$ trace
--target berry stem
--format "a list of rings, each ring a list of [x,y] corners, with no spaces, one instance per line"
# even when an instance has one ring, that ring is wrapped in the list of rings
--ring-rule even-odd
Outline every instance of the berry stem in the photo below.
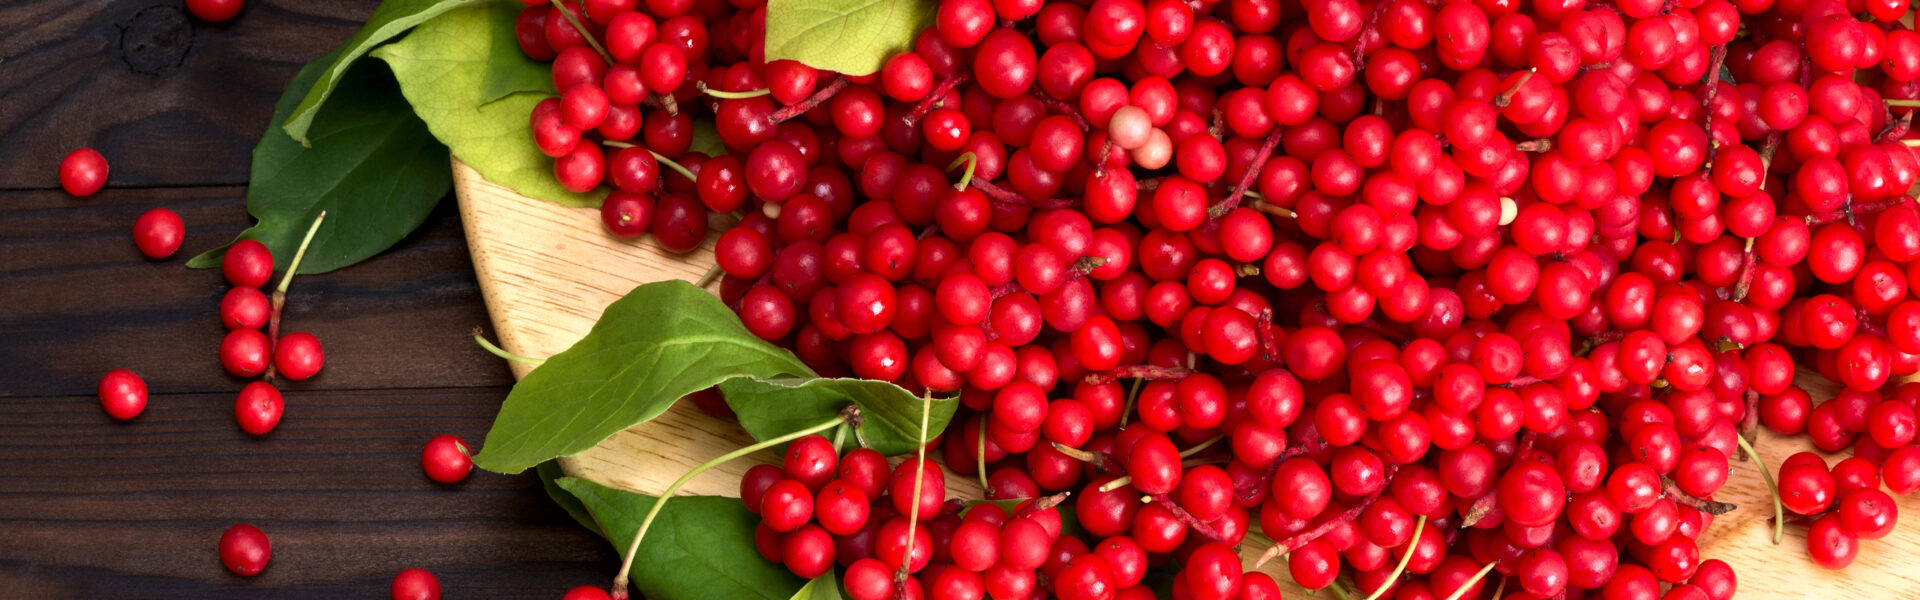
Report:
[[[1287,128],[1276,127],[1267,137],[1249,165],[1247,170],[1239,179],[1228,198],[1208,209],[1209,218],[1220,218],[1238,206],[1249,188],[1269,160],[1280,141],[1282,131]]]
[[[709,268],[696,283],[696,287],[704,289],[719,279],[724,272],[717,263]]]
[[[1101,486],[1097,489],[1103,493],[1112,491],[1131,484],[1131,477],[1124,475]]]
[[[1210,525],[1197,519],[1174,501],[1165,493],[1146,496],[1145,499],[1161,504],[1166,509],[1178,520],[1192,530],[1210,541],[1217,542],[1223,541],[1222,535]]]
[[[931,392],[923,393],[923,399],[915,467],[913,491],[913,499],[909,513],[909,524],[906,536],[906,543],[901,566],[895,574],[895,599],[905,600],[907,594],[904,582],[908,577],[912,562],[914,535],[918,523],[923,487],[925,479],[927,435],[931,406]],[[982,435],[984,440],[985,431],[983,426]]]
[[[1191,447],[1178,453],[1181,458],[1186,458],[1204,451],[1222,440],[1224,435],[1216,435]]]
[[[1052,198],[1040,201],[1035,201],[1025,196],[998,186],[984,179],[969,181],[967,185],[987,196],[992,201],[997,203],[1022,206],[1029,206],[1042,210],[1055,210],[1073,207],[1073,201],[1068,199]]]
[[[1920,107],[1920,100],[1890,99],[1883,100],[1887,106],[1898,107]]]
[[[1127,423],[1129,414],[1132,413],[1139,394],[1146,380],[1137,378],[1134,381],[1127,395],[1119,423],[1123,428]]]
[[[1097,470],[1103,472],[1116,472],[1118,469],[1111,456],[1103,452],[1090,451],[1069,447],[1057,442],[1052,442],[1052,447],[1057,451],[1073,459],[1090,464]]]
[[[943,107],[945,97],[968,79],[968,75],[964,73],[959,73],[944,79],[931,90],[925,98],[915,104],[914,108],[904,117],[905,123],[910,126],[916,126],[920,120],[933,110]]]
[[[1482,567],[1476,574],[1465,581],[1452,593],[1444,600],[1460,600],[1465,596],[1467,591],[1476,583],[1483,579],[1487,574],[1493,570],[1499,561],[1493,561]]]
[[[1069,282],[1079,279],[1107,263],[1108,259],[1104,257],[1092,256],[1085,256],[1076,260],[1069,266],[1066,279],[1062,283]],[[1014,293],[1027,291],[1016,280],[991,289],[990,298],[997,299]]]
[[[1485,518],[1493,510],[1497,497],[1496,492],[1489,492],[1474,501],[1463,516],[1462,521],[1462,527],[1470,527]]]
[[[1784,510],[1776,483],[1764,462],[1760,456],[1743,436],[1736,435],[1736,441],[1741,449],[1751,456],[1767,487],[1773,504],[1774,514],[1774,532],[1772,540],[1775,545],[1780,544],[1783,538],[1785,519]]]
[[[981,487],[985,496],[990,497],[994,494],[988,479],[985,456],[987,429],[987,420],[991,415],[983,414],[981,418],[981,423],[977,437],[976,454],[976,468]]]
[[[749,445],[707,461],[684,474],[661,493],[641,522],[636,533],[625,554],[621,567],[615,577],[613,587],[615,599],[626,598],[630,571],[641,543],[653,522],[666,504],[681,488],[699,474],[743,456],[842,425],[855,423],[858,419],[857,405],[850,405],[834,418],[804,429]]]
[[[743,99],[769,95],[772,91],[768,88],[739,92],[726,91],[713,89],[709,87],[703,82],[696,82],[695,86],[698,91],[706,95],[723,99]]]
[[[965,165],[961,178],[954,186],[954,190],[965,190],[972,181],[977,165],[977,156],[971,152],[967,152],[962,154],[949,164],[946,170],[950,171],[955,168],[963,164]]]
[[[1297,218],[1297,213],[1292,210],[1257,199],[1248,206],[1263,213],[1271,214],[1285,218]]]
[[[1340,514],[1323,522],[1318,526],[1270,546],[1255,562],[1256,569],[1274,558],[1295,551],[1336,528],[1355,520],[1372,504],[1379,498],[1385,487],[1380,490],[1376,490]],[[1394,467],[1389,465],[1388,480],[1390,484]]]
[[[1514,150],[1522,152],[1549,152],[1554,146],[1553,141],[1548,138],[1538,138],[1520,142],[1515,144]]]
[[[544,364],[546,359],[527,357],[509,352],[495,345],[484,337],[481,330],[476,327],[471,334],[473,338],[483,349],[500,358],[514,362],[531,365],[536,367]]]
[[[1850,204],[1843,206],[1840,210],[1809,214],[1804,219],[1808,226],[1817,226],[1838,222],[1844,220],[1851,222],[1857,216],[1881,212],[1908,203],[1909,199],[1905,196],[1898,196],[1891,199],[1860,204]]]
[[[315,218],[304,237],[280,282],[276,287],[270,297],[270,305],[268,337],[270,351],[276,346],[280,338],[280,328],[287,292],[307,250],[326,216],[326,211],[322,210]],[[271,381],[275,374],[275,368],[272,361],[268,361],[263,376],[267,380]]]
[[[667,167],[691,181],[697,180],[697,175],[673,160],[647,148],[648,153],[659,163]],[[639,148],[642,146],[615,140],[605,140],[601,144],[611,147],[623,149]]]
[[[1730,299],[1735,302],[1742,302],[1749,293],[1757,265],[1757,256],[1753,249],[1755,238],[1746,238],[1742,256],[1742,267],[1733,292]]]
[[[551,3],[558,14],[562,15],[596,52],[605,60],[608,65],[616,64],[616,62],[602,45],[582,23],[571,13],[567,11],[561,0],[551,0]]]
[[[1053,97],[1036,85],[1031,90],[1032,95],[1041,101],[1044,107],[1051,112],[1062,114],[1071,118],[1083,133],[1092,131],[1092,124],[1079,110],[1077,106],[1062,100]]]
[[[1744,394],[1746,410],[1736,435],[1743,438],[1752,436],[1757,433],[1758,421],[1758,414],[1757,409],[1760,393],[1749,388]],[[1750,459],[1751,453],[1743,446],[1739,455],[1740,460],[1745,461]]]
[[[1503,108],[1507,106],[1511,103],[1513,97],[1530,82],[1537,70],[1531,68],[1521,74],[1514,84],[1507,89],[1493,98],[1492,103],[1495,108]]]
[[[1134,378],[1148,380],[1178,380],[1194,373],[1193,369],[1174,367],[1165,367],[1154,365],[1123,365],[1103,373],[1088,374],[1084,381],[1093,384],[1107,383],[1121,379]]]
[[[1427,516],[1423,514],[1418,516],[1414,529],[1414,534],[1406,546],[1402,556],[1396,566],[1375,590],[1364,599],[1367,600],[1376,600],[1382,596],[1386,590],[1392,587],[1391,583],[1398,579],[1405,571],[1408,565],[1420,539],[1427,521]]]
[[[1672,480],[1663,477],[1663,490],[1666,496],[1673,500],[1678,504],[1716,516],[1721,515],[1736,509],[1737,505],[1727,503],[1697,498],[1681,491]]]
[[[1723,44],[1711,48],[1702,95],[1700,121],[1699,125],[1705,131],[1712,131],[1711,124],[1713,113],[1713,104],[1717,94],[1720,72],[1728,53],[1727,47]],[[1707,164],[1712,164],[1712,160],[1717,148],[1715,144],[1709,143],[1707,149]]]
[[[1874,139],[1875,143],[1880,143],[1901,138],[1909,132],[1912,126],[1913,112],[1908,111],[1901,114],[1895,119],[1890,120],[1888,126]]]
[[[850,80],[844,76],[839,76],[827,85],[800,102],[776,110],[768,115],[768,120],[771,124],[776,125],[801,115],[826,102],[850,84]]]
[[[1258,340],[1262,349],[1262,355],[1266,360],[1277,363],[1282,362],[1274,332],[1273,313],[1272,309],[1268,308],[1262,310],[1256,321]]]

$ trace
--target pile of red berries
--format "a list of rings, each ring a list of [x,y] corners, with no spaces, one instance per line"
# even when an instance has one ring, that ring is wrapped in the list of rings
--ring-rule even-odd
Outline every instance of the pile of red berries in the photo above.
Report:
[[[1903,0],[1652,0],[1429,3],[1423,0],[941,0],[935,23],[875,75],[847,76],[763,56],[765,5],[751,0],[592,0],[528,6],[516,31],[528,56],[553,62],[557,97],[535,109],[531,126],[569,189],[616,188],[601,212],[615,236],[651,231],[672,251],[692,250],[706,234],[706,211],[742,215],[716,242],[723,298],[757,336],[783,344],[821,373],[893,381],[911,390],[958,394],[966,407],[936,448],[951,471],[980,477],[992,498],[1036,498],[1067,491],[1090,546],[1049,528],[1050,552],[1034,588],[1067,598],[1143,597],[1134,564],[1181,564],[1175,598],[1263,598],[1233,553],[1255,523],[1302,587],[1351,586],[1376,598],[1479,598],[1496,570],[1512,598],[1730,598],[1736,581],[1725,562],[1702,559],[1695,540],[1727,505],[1712,501],[1759,425],[1855,455],[1829,468],[1815,455],[1796,456],[1778,471],[1787,510],[1812,517],[1808,548],[1817,563],[1838,569],[1896,520],[1893,497],[1920,489],[1915,430],[1920,385],[1880,391],[1920,368],[1920,212],[1907,194],[1920,176],[1908,130],[1920,93],[1920,45]],[[1027,597],[993,592],[1015,517],[963,515],[925,496],[908,503],[877,457],[840,459],[823,440],[794,445],[785,469],[756,468],[742,493],[763,518],[762,553],[804,576],[844,564],[857,598],[879,597],[883,575],[934,598]],[[689,152],[693,114],[714,118],[725,154]],[[1847,388],[1815,406],[1801,369]],[[896,550],[924,534],[930,568]],[[927,532],[899,521],[917,503]]]
[[[999,504],[944,501],[944,470],[934,462],[911,458],[893,469],[881,455],[864,447],[837,457],[832,442],[815,434],[795,441],[788,449],[782,466],[762,465],[750,469],[741,483],[741,496],[748,509],[763,518],[754,540],[762,555],[804,578],[818,577],[838,565],[845,568],[845,588],[855,600],[893,599],[897,587],[909,598],[1029,598],[1049,595],[1070,600],[1122,597],[1141,598],[1151,549],[1126,534],[1104,535],[1096,546],[1064,531],[1059,496],[1025,499],[1009,510]],[[1262,573],[1241,574],[1240,559],[1230,545],[1219,542],[1195,546],[1182,576],[1252,598],[1278,598],[1274,580]]]

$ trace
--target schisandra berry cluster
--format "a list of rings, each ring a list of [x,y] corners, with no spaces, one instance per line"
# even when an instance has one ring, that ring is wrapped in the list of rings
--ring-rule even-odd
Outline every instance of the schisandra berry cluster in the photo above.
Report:
[[[911,390],[958,394],[966,408],[937,446],[948,470],[981,478],[991,498],[1043,498],[1066,491],[1086,540],[1050,528],[1045,513],[959,512],[923,488],[922,531],[901,523],[905,495],[877,458],[797,443],[784,469],[758,468],[742,486],[748,505],[763,516],[762,552],[804,576],[842,565],[855,598],[1148,598],[1139,565],[1177,565],[1174,599],[1274,598],[1265,575],[1242,574],[1235,550],[1256,524],[1301,587],[1351,586],[1371,598],[1555,598],[1727,600],[1736,582],[1727,563],[1701,557],[1695,541],[1725,505],[1711,501],[1759,425],[1855,455],[1829,469],[1816,455],[1797,455],[1779,469],[1784,508],[1811,519],[1809,554],[1836,569],[1896,521],[1892,495],[1920,490],[1920,451],[1913,446],[1920,387],[1891,383],[1920,369],[1920,215],[1908,195],[1920,170],[1906,138],[1920,88],[1920,36],[1903,23],[1906,0],[1540,0],[1535,2],[1388,0],[941,0],[935,22],[878,73],[850,77],[763,56],[767,7],[752,0],[588,0],[526,7],[516,29],[527,55],[552,62],[558,97],[535,108],[530,126],[570,189],[616,188],[601,211],[612,235],[651,233],[669,250],[690,251],[707,235],[707,212],[742,215],[716,242],[723,297],[753,333],[791,348],[818,372],[897,382]],[[693,117],[714,119],[725,154],[690,151]],[[1804,368],[1846,388],[1818,406],[1794,377]],[[1045,560],[1012,557],[1045,544]]]

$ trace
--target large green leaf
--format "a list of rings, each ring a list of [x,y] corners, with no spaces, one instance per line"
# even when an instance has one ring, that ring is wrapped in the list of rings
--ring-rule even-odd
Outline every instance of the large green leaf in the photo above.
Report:
[[[523,195],[572,206],[597,206],[606,193],[605,187],[585,193],[574,193],[561,186],[554,177],[552,160],[541,153],[535,143],[529,122],[532,109],[546,94],[515,93],[489,103],[485,100],[483,86],[492,52],[497,11],[485,6],[473,6],[446,13],[424,24],[401,41],[375,50],[372,55],[389,63],[400,83],[401,90],[430,131],[451,149],[453,155],[475,168],[488,180],[507,187]]]
[[[742,377],[720,383],[723,395],[745,429],[757,439],[769,439],[814,426],[833,418],[849,404],[858,405],[862,420],[859,438],[865,445],[885,455],[894,455],[913,451],[919,444],[923,400],[897,385],[875,380],[807,378],[757,379]],[[958,397],[932,400],[925,439],[931,440],[944,430],[959,405]]]
[[[417,228],[451,187],[451,175],[444,148],[413,113],[385,66],[370,63],[350,70],[328,89],[339,88],[341,95],[309,117],[311,146],[304,146],[276,127],[269,126],[254,152],[247,196],[248,211],[260,221],[238,237],[258,240],[271,248],[279,269],[286,269],[314,218],[324,210],[328,216],[299,265],[302,273],[320,273],[351,265],[387,249]],[[349,48],[344,46],[301,69],[276,106],[273,124],[284,120],[307,89]],[[224,246],[192,258],[187,265],[196,268],[218,267],[225,252]]]
[[[511,391],[474,461],[478,466],[496,472],[517,473],[547,460],[584,451],[617,432],[655,418],[683,396],[737,377],[812,376],[812,372],[789,352],[755,337],[720,300],[682,280],[642,285],[608,307],[586,337],[529,373]]]
[[[276,114],[273,123],[282,124],[287,136],[304,145],[310,144],[312,137],[310,130],[319,114],[322,106],[333,94],[355,61],[372,49],[439,15],[458,8],[476,5],[490,0],[385,0],[374,12],[363,27],[341,47],[341,51],[325,60],[325,70],[316,78],[308,80],[302,85],[288,87],[295,97],[300,99],[297,107],[288,114]]]
[[[827,572],[811,580],[793,595],[790,600],[842,600],[842,595],[835,574],[831,569]]]
[[[492,3],[490,49],[486,72],[483,79],[481,101],[487,104],[518,92],[533,92],[551,95],[555,93],[552,81],[550,66],[533,60],[523,52],[515,35],[515,22],[520,12],[527,7],[519,2],[511,0],[497,0]]]
[[[933,0],[768,0],[765,40],[765,60],[791,59],[813,67],[853,75],[876,73],[892,55],[911,49],[915,37],[932,23],[938,3]]]
[[[558,480],[567,477],[555,459],[540,463],[536,468],[536,476],[551,499],[581,526],[603,537],[606,536],[578,498],[559,486]]]
[[[632,581],[643,597],[653,600],[763,599],[782,600],[794,599],[805,583],[782,566],[765,561],[754,547],[754,530],[759,518],[748,511],[738,499],[707,496],[682,496],[665,506],[652,524],[633,562]],[[606,533],[615,548],[624,555],[655,497],[611,489],[583,479],[563,478],[556,483],[579,499]],[[811,596],[825,600],[831,596]]]

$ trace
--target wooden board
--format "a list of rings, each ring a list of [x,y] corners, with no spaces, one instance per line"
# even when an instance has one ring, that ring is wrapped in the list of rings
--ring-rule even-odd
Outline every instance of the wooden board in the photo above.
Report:
[[[665,253],[648,237],[622,241],[606,235],[595,210],[564,207],[526,198],[482,179],[474,170],[455,161],[455,185],[478,277],[497,334],[508,351],[539,358],[560,352],[585,335],[603,308],[639,284],[671,278],[698,280],[712,264],[711,242],[694,253],[678,256]],[[1802,598],[1920,598],[1920,570],[1911,568],[1905,553],[1920,545],[1920,501],[1902,498],[1901,508],[1908,516],[1887,539],[1863,542],[1859,560],[1838,574],[1816,566],[1805,556],[1805,525],[1789,525],[1788,539],[1779,546],[1771,545],[1771,504],[1759,473],[1752,462],[1735,462],[1729,482],[1717,498],[1741,507],[1717,519],[1702,540],[1702,558],[1718,558],[1733,564],[1745,597]],[[682,403],[650,423],[619,433],[593,449],[561,461],[570,474],[629,490],[656,493],[693,466],[751,442],[745,432]],[[737,496],[738,477],[755,462],[737,462],[696,479],[684,491],[692,494]],[[1791,453],[1813,449],[1805,437],[1786,438],[1762,432],[1759,449],[1767,464],[1776,468]],[[981,490],[975,482],[948,474],[949,496],[978,498]],[[1265,566],[1292,596],[1303,591],[1291,585],[1283,560]],[[1802,378],[1819,399],[1831,396],[1834,386],[1811,376]],[[1242,556],[1255,557],[1265,548],[1247,545]],[[778,457],[765,452],[754,459],[769,463]],[[528,368],[515,364],[515,375],[523,376]],[[1830,463],[1845,456],[1827,456]]]

